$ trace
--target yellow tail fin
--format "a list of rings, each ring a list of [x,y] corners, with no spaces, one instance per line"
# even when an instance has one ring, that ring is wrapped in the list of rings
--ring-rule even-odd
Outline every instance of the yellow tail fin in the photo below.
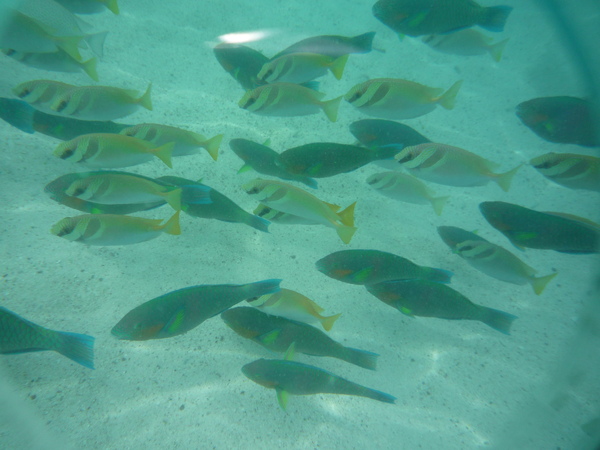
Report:
[[[151,99],[151,94],[152,82],[150,82],[146,91],[137,101],[141,106],[149,110],[153,110]]]
[[[321,324],[326,331],[330,331],[333,326],[335,322],[341,315],[341,313],[338,314],[326,317],[321,320]]]
[[[463,82],[463,80],[460,80],[455,83],[438,99],[438,103],[444,108],[449,110],[454,108],[455,104],[455,100]]]
[[[169,168],[173,168],[171,159],[172,153],[175,146],[175,142],[170,142],[154,149],[150,151],[153,154],[166,164]]]
[[[494,179],[499,186],[506,192],[508,192],[512,180],[517,171],[521,168],[522,164],[507,172],[502,174],[498,174]]]
[[[223,134],[219,134],[205,141],[202,146],[206,149],[214,161],[217,161],[219,148],[224,135]]]
[[[547,285],[558,273],[554,273],[546,276],[539,277],[535,277],[531,279],[531,284],[534,291],[536,295],[540,295],[543,291]]]
[[[343,55],[332,62],[332,63],[329,67],[329,69],[338,81],[342,78],[344,69],[348,59],[349,55]]]
[[[180,211],[178,211],[161,227],[162,231],[168,234],[177,235],[181,235],[180,223],[179,221]]]
[[[326,115],[331,122],[336,122],[337,120],[338,111],[341,100],[344,97],[342,96],[320,103],[323,110]]]

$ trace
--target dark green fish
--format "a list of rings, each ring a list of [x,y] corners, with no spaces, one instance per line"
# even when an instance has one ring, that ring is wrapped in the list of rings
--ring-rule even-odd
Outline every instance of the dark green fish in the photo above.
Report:
[[[433,317],[451,320],[473,320],[480,321],[493,328],[505,334],[510,334],[510,328],[512,323],[517,317],[508,313],[479,305],[473,303],[462,294],[443,284],[425,280],[396,280],[365,286],[369,292],[383,302],[397,309],[402,313],[409,316]]]
[[[0,117],[9,124],[28,134],[32,134],[36,131],[33,127],[34,114],[37,110],[27,103],[21,100],[4,98],[0,97]]]
[[[327,35],[311,37],[298,42],[288,47],[274,56],[272,60],[284,55],[295,53],[312,53],[324,55],[336,59],[342,56],[353,53],[369,53],[372,49],[372,42],[376,32],[369,32],[353,37],[348,37],[333,35]]]
[[[375,370],[378,355],[370,352],[343,346],[318,329],[305,323],[273,315],[269,315],[257,309],[250,307],[237,307],[228,310],[221,314],[221,317],[226,324],[241,336],[250,339],[272,351],[285,352],[294,342],[296,351],[309,355],[334,357],[370,370]]]
[[[516,247],[523,248],[547,249],[564,253],[583,254],[600,253],[600,226],[584,218],[567,214],[551,212],[540,212],[510,203],[496,201],[480,203],[479,207],[486,220],[495,228],[504,234]]]
[[[446,270],[417,265],[405,258],[389,253],[376,250],[361,250],[355,249],[334,252],[316,262],[316,266],[319,271],[330,277],[350,284],[367,285],[390,280],[409,279],[423,279],[440,283],[449,283],[453,273]]]
[[[513,7],[504,6],[484,7],[471,0],[378,0],[372,8],[373,15],[384,24],[400,35],[416,36],[447,33],[476,25],[484,28],[490,31],[499,32],[503,31],[507,19]]]
[[[287,172],[317,178],[329,177],[343,173],[351,172],[373,161],[393,158],[397,151],[393,148],[386,148],[378,150],[372,150],[352,145],[323,142],[306,144],[286,150],[280,154],[279,163]]]
[[[556,143],[574,144],[587,147],[595,147],[600,146],[600,137],[594,117],[592,103],[587,100],[575,97],[563,96],[549,97],[536,98],[518,104],[516,113],[520,120],[535,133],[544,140]]]
[[[350,131],[361,144],[371,149],[390,148],[395,148],[398,152],[406,147],[432,142],[412,128],[398,122],[380,119],[365,119],[354,122],[350,125]]]
[[[189,287],[170,292],[146,302],[140,305],[129,312],[113,327],[112,332],[117,338],[127,340],[142,340],[167,338],[182,334],[196,327],[206,320],[232,307],[243,300],[279,291],[279,284],[281,280],[271,279],[242,285],[227,284],[223,285],[201,285]]]
[[[213,51],[220,65],[246,90],[250,90],[262,85],[266,84],[266,82],[259,80],[257,76],[263,66],[269,59],[261,53],[244,45],[238,44],[221,43],[214,47]]]
[[[234,153],[244,161],[244,165],[239,169],[238,174],[252,169],[261,174],[272,176],[282,179],[296,181],[303,183],[310,187],[314,188],[318,187],[317,182],[313,179],[309,177],[290,173],[285,169],[281,163],[279,154],[268,146],[245,139],[233,139],[228,143]]]
[[[0,354],[14,354],[41,351],[55,351],[80,364],[94,370],[93,357],[93,351],[94,337],[81,334],[51,330],[33,323],[0,306]]]
[[[289,394],[296,395],[309,395],[325,393],[360,396],[387,403],[395,403],[396,398],[388,394],[356,384],[322,369],[309,365],[287,360],[273,360],[259,359],[242,367],[243,374],[256,383],[268,388],[276,390],[279,405],[282,409],[286,409]]]
[[[163,176],[156,180],[182,188],[181,203],[181,209],[187,214],[193,217],[212,219],[234,223],[243,223],[256,229],[263,232],[268,232],[269,221],[247,212],[226,196],[216,190],[198,182],[181,177],[171,176]],[[207,204],[199,203],[196,200],[197,189],[203,189],[209,188],[209,196],[211,203]]]

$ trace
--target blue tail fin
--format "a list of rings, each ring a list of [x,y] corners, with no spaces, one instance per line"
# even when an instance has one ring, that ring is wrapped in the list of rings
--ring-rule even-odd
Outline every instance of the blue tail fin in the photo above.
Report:
[[[93,361],[94,357],[93,346],[95,338],[91,336],[87,335],[68,332],[58,332],[61,336],[63,338],[60,346],[55,350],[63,355],[80,364],[90,369],[94,369],[94,365]]]

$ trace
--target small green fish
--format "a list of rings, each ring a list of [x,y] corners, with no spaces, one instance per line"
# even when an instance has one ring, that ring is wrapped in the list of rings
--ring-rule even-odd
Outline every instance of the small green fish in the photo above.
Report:
[[[348,37],[335,35],[324,35],[307,38],[296,43],[288,47],[273,57],[274,59],[284,55],[298,53],[314,53],[324,55],[336,59],[342,56],[355,53],[369,53],[372,49],[372,42],[376,32],[370,32],[352,37]]]
[[[324,393],[359,396],[387,403],[395,403],[396,398],[388,394],[359,385],[319,368],[289,360],[293,351],[293,344],[286,355],[286,360],[271,360],[259,359],[242,367],[242,371],[246,377],[258,384],[268,388],[276,390],[279,405],[284,411],[287,406],[289,394],[296,395],[310,395]]]
[[[329,56],[313,53],[293,53],[280,56],[265,63],[258,74],[258,78],[267,83],[283,82],[287,83],[304,84],[322,76],[326,75],[328,70],[334,75],[337,80],[341,80],[348,57],[348,54],[335,59]]]
[[[65,218],[56,223],[51,230],[52,234],[70,241],[78,242],[90,245],[108,246],[117,245],[130,245],[153,239],[164,233],[175,235],[181,234],[179,223],[179,210],[163,225],[161,220],[149,219],[145,218],[110,214],[89,214]]]
[[[75,59],[65,51],[59,48],[57,51],[49,53],[43,53],[21,52],[10,49],[2,49],[1,51],[6,55],[30,67],[51,71],[70,73],[79,73],[83,72],[95,81],[99,80],[96,68],[98,60],[94,57],[84,61],[79,61]]]
[[[323,225],[334,228],[341,239],[345,244],[349,243],[357,229],[354,225],[354,212],[355,202],[342,211],[338,212],[340,206],[327,204],[311,194],[297,187],[281,182],[259,179],[255,179],[241,186],[245,192],[268,206],[272,206],[278,210],[313,220]]]
[[[51,80],[35,80],[22,83],[13,88],[12,91],[16,96],[28,103],[39,111],[50,114],[56,114],[51,108],[51,105],[56,98],[75,88],[76,86],[69,84]]]
[[[485,185],[490,181],[494,181],[505,191],[509,190],[512,179],[521,166],[520,165],[505,173],[499,174],[491,171],[497,164],[466,150],[448,145],[433,143],[428,143],[406,148],[396,155],[395,159],[412,174],[427,181],[450,186],[468,187]]]
[[[263,66],[269,59],[261,53],[249,47],[239,44],[221,43],[214,47],[213,51],[220,65],[246,90],[251,90],[256,88],[266,83],[258,79],[258,74]]]
[[[129,90],[108,86],[85,86],[75,87],[59,95],[55,96],[50,106],[51,110],[56,114],[87,120],[107,121],[124,117],[133,113],[142,107],[152,111],[151,94],[152,83],[150,83],[145,93],[139,97],[137,91]]]
[[[94,369],[93,360],[94,356],[93,351],[94,337],[86,335],[52,330],[33,323],[0,306],[0,354],[14,354],[41,351],[55,351],[88,368]]]
[[[481,202],[479,207],[484,217],[491,225],[502,233],[518,248],[548,249],[563,253],[583,254],[600,253],[600,225],[593,223],[587,219],[567,214],[551,212],[540,212],[510,203],[496,201],[494,202]]]
[[[415,118],[426,114],[434,110],[439,105],[449,110],[454,108],[455,99],[462,84],[462,80],[455,82],[446,92],[439,88],[433,88],[414,82],[402,79],[380,78],[367,81],[354,86],[344,97],[345,100],[360,111],[370,116],[394,120]]]
[[[171,157],[175,144],[172,142],[156,148],[150,143],[144,140],[119,134],[101,133],[91,133],[93,134],[82,135],[58,145],[53,154],[57,157],[72,162],[85,164],[90,167],[99,168],[121,168],[141,164],[151,160],[155,157],[159,158],[168,167],[172,168]]]
[[[562,154],[552,152],[537,157],[530,160],[529,164],[535,168],[540,173],[548,179],[560,185],[573,189],[580,189],[600,192],[600,158],[592,156],[567,153]]]
[[[260,203],[253,212],[254,214],[272,222],[285,225],[317,225],[320,223],[312,219],[308,219],[292,214],[283,212]]]
[[[361,144],[371,149],[388,148],[395,148],[398,152],[406,147],[431,142],[430,140],[412,128],[406,125],[397,122],[379,119],[363,119],[350,124],[350,131]]]
[[[450,320],[471,320],[480,321],[494,329],[508,335],[513,321],[518,317],[508,313],[476,304],[472,302],[463,295],[446,285],[426,280],[397,280],[367,285],[366,289],[373,295],[383,302],[397,309],[402,313],[411,317],[415,316],[440,318]]]
[[[344,346],[330,338],[325,333],[310,325],[282,317],[270,315],[251,307],[237,307],[221,313],[221,318],[231,329],[241,336],[250,339],[268,349],[277,352],[285,352],[293,342],[297,351],[308,355],[333,357],[370,370],[376,370],[377,354]]]
[[[198,148],[204,148],[215,161],[217,160],[219,148],[223,135],[219,134],[209,139],[197,133],[182,129],[165,125],[149,123],[146,123],[123,129],[119,134],[135,137],[150,142],[154,147],[159,147],[171,142],[176,143],[171,156],[183,156],[198,153]]]
[[[102,12],[107,9],[116,15],[120,14],[117,0],[55,0],[70,11],[77,14],[92,14]]]
[[[324,309],[307,297],[295,291],[283,288],[275,293],[262,296],[255,299],[249,299],[248,303],[264,311],[268,314],[284,317],[288,319],[308,323],[319,322],[326,331],[330,331],[336,321],[342,313],[330,316],[322,316],[321,313]]]
[[[422,38],[423,42],[438,51],[449,54],[465,56],[474,56],[489,53],[496,63],[500,61],[505,47],[509,39],[505,39],[494,43],[492,38],[474,29],[463,29],[447,34],[440,34],[430,35]]]
[[[168,338],[185,333],[196,327],[206,320],[225,311],[246,299],[278,291],[280,280],[272,279],[241,285],[228,284],[218,285],[203,285],[193,286],[173,291],[148,301],[138,306],[126,314],[112,329],[111,333],[119,339],[128,340],[143,340]]]
[[[239,107],[256,114],[268,116],[277,116],[281,117],[294,116],[300,116],[317,114],[321,109],[331,122],[336,122],[339,105],[342,97],[338,97],[327,101],[321,101],[325,94],[306,87],[290,83],[274,83],[268,85],[262,86],[246,92],[246,93],[239,102]]]
[[[441,215],[443,207],[450,196],[437,197],[426,185],[416,178],[403,173],[391,171],[374,174],[367,178],[366,182],[376,190],[386,196],[401,201],[416,204],[431,204],[436,214]]]
[[[418,265],[405,258],[389,253],[376,250],[354,250],[342,250],[328,255],[316,262],[316,268],[321,272],[334,279],[352,284],[363,285],[368,285],[391,280],[424,279],[432,282],[449,283],[453,273],[445,270]]]

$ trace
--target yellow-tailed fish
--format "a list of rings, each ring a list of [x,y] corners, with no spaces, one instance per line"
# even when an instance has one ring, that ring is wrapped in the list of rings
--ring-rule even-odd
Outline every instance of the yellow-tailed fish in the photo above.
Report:
[[[430,189],[422,182],[416,178],[403,173],[391,171],[374,174],[367,178],[366,182],[376,190],[386,196],[401,201],[416,204],[431,204],[436,214],[441,215],[443,207],[448,199],[448,196],[435,196],[434,192]]]
[[[102,12],[108,9],[116,15],[120,14],[117,0],[55,0],[59,3],[72,12],[78,14],[92,14]]]
[[[55,113],[84,120],[108,121],[124,117],[133,113],[141,107],[152,110],[151,95],[152,82],[150,83],[145,93],[138,97],[138,92],[109,86],[84,86],[76,87],[55,98],[50,107]]]
[[[372,49],[372,42],[376,32],[369,32],[357,36],[349,37],[334,35],[325,35],[310,37],[302,40],[288,47],[274,56],[272,59],[288,54],[299,53],[316,53],[331,57],[335,59],[344,55],[360,53],[369,53]]]
[[[264,64],[258,75],[259,79],[269,83],[280,82],[302,84],[310,81],[325,75],[328,70],[340,81],[348,58],[347,54],[336,59],[328,56],[315,53],[292,53],[275,58]]]
[[[441,52],[451,54],[465,56],[471,56],[489,53],[496,62],[500,61],[504,49],[509,39],[505,39],[494,43],[494,39],[474,29],[463,29],[447,34],[428,35],[422,38],[423,42],[432,48]]]
[[[293,320],[310,323],[319,322],[326,331],[330,331],[336,321],[342,313],[330,316],[322,316],[320,313],[325,310],[309,298],[295,291],[283,288],[278,292],[247,300],[249,304],[258,308],[269,314],[284,317]]]
[[[573,189],[580,189],[600,192],[600,158],[592,156],[567,153],[556,153],[552,152],[537,157],[530,160],[529,164],[545,177],[550,180],[560,185]]]
[[[155,149],[152,144],[144,140],[119,134],[103,133],[93,133],[80,136],[69,141],[64,142],[58,145],[54,152],[55,156],[64,160],[79,163],[83,163],[91,167],[104,168],[121,168],[140,164],[152,160],[154,156],[158,158],[171,168],[171,155],[175,144],[171,142]]]
[[[309,225],[318,225],[319,222],[292,214],[280,211],[265,205],[261,203],[257,206],[253,212],[256,215],[272,222],[280,224]]]
[[[446,109],[453,109],[456,96],[462,84],[462,80],[457,81],[445,92],[440,88],[433,88],[411,81],[400,79],[381,78],[367,81],[354,86],[343,98],[360,111],[370,116],[386,119],[398,120],[418,117],[433,111],[439,105]]]
[[[504,191],[508,191],[513,177],[521,166],[520,165],[507,172],[501,174],[492,172],[497,164],[466,150],[448,145],[435,143],[427,143],[405,148],[394,158],[412,174],[422,179],[444,185],[464,187],[485,185],[490,181],[496,182]]]
[[[50,107],[56,98],[61,96],[72,89],[76,88],[76,86],[69,84],[51,80],[33,80],[16,85],[12,90],[15,95],[40,111],[51,114],[56,114]]]
[[[336,122],[339,105],[342,97],[340,97],[325,101],[321,101],[325,94],[300,85],[289,83],[273,83],[247,91],[239,102],[240,107],[256,114],[268,116],[299,116],[317,114],[321,109],[331,122]]]
[[[28,66],[45,70],[60,72],[73,73],[84,72],[95,81],[99,80],[96,68],[97,60],[95,57],[81,62],[75,59],[62,49],[58,49],[56,52],[44,53],[21,52],[11,49],[3,49],[2,52],[8,56]]]
[[[197,153],[199,148],[204,148],[216,162],[218,155],[219,147],[223,137],[222,134],[209,138],[197,133],[179,128],[165,125],[150,123],[145,123],[123,129],[120,133],[128,136],[132,136],[150,142],[156,147],[161,146],[170,142],[174,142],[175,146],[173,150],[172,156],[180,156],[189,155]]]
[[[107,214],[89,214],[65,218],[56,223],[51,229],[51,233],[64,239],[89,245],[106,246],[135,244],[156,238],[163,233],[175,235],[181,234],[179,222],[179,210],[168,221],[163,224],[161,219],[157,220],[137,217]]]
[[[312,220],[335,229],[337,233],[344,243],[348,244],[357,229],[354,225],[354,209],[356,202],[352,204],[342,211],[338,212],[339,206],[327,204],[311,194],[301,189],[283,182],[259,179],[255,179],[241,186],[247,193],[261,202],[276,209]]]

